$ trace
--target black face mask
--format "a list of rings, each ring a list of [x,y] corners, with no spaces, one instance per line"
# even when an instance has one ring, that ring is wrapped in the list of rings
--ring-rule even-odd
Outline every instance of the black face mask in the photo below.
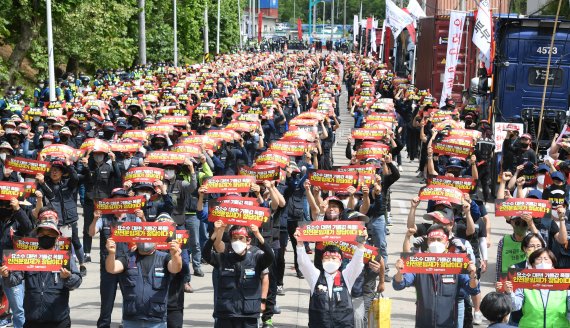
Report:
[[[44,236],[39,236],[38,239],[39,247],[42,249],[49,249],[53,248],[56,242],[57,238],[58,237]]]

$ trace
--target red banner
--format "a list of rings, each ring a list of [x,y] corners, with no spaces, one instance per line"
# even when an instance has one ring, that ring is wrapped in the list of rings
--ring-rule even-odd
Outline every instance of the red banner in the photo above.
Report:
[[[190,117],[186,116],[164,116],[160,118],[159,123],[162,124],[167,124],[177,126],[186,126],[190,121]]]
[[[39,243],[38,238],[28,237],[23,237],[13,236],[13,248],[16,250],[39,250]],[[65,251],[69,251],[71,246],[71,238],[65,237],[59,237],[56,243],[56,247],[60,250]]]
[[[232,130],[240,132],[252,132],[256,130],[259,126],[259,122],[238,121],[231,121],[226,127],[226,129]]]
[[[420,190],[419,196],[420,200],[429,201],[429,200],[438,201],[446,201],[455,204],[463,204],[463,193],[458,189],[454,187],[444,186],[439,186],[429,185]]]
[[[261,182],[265,180],[270,181],[279,180],[281,171],[279,167],[275,166],[263,165],[257,165],[253,167],[244,166],[240,168],[238,174],[248,176],[254,176],[257,183]]]
[[[340,241],[346,241],[351,242],[355,241],[357,237],[361,235],[364,228],[364,223],[360,221],[314,221],[300,228],[301,235],[296,240],[301,241],[316,242],[333,241],[337,242]]]
[[[221,220],[225,223],[230,225],[249,226],[253,224],[259,227],[269,220],[270,212],[269,208],[257,206],[239,205],[223,203],[219,203],[209,207],[208,221],[215,222]]]
[[[233,142],[237,137],[238,136],[236,132],[232,130],[210,130],[206,132],[205,131],[205,135],[213,139],[220,139],[227,142]]]
[[[180,247],[186,245],[189,239],[189,231],[187,230],[176,230],[176,241],[178,241]],[[162,242],[156,244],[156,248],[157,250],[161,250],[168,251],[170,248],[168,242]]]
[[[198,146],[203,145],[206,149],[213,150],[219,146],[220,142],[217,140],[209,137],[205,135],[194,135],[183,138],[178,142],[181,144],[191,144],[196,145]]]
[[[97,201],[95,205],[95,209],[99,211],[103,214],[112,214],[133,213],[137,210],[143,208],[145,204],[145,196],[133,196],[135,197],[109,198],[108,198]]]
[[[358,173],[354,172],[342,172],[322,170],[317,170],[309,174],[309,180],[313,186],[317,186],[326,191],[345,192],[348,188],[352,186],[356,187],[358,182]]]
[[[474,189],[476,185],[476,181],[471,178],[450,177],[444,176],[438,176],[436,177],[428,178],[428,185],[443,186],[449,186],[454,187],[466,193],[470,192]]]
[[[477,130],[467,129],[453,129],[449,130],[449,136],[455,136],[464,137],[475,138],[477,139],[481,138],[482,134],[481,132]]]
[[[134,167],[136,168],[131,168],[125,173],[124,181],[130,181],[133,183],[153,183],[158,180],[164,180],[164,171],[162,168],[148,167]]]
[[[495,216],[519,216],[523,214],[530,214],[534,218],[542,218],[546,213],[550,212],[551,204],[549,200],[536,199],[524,198],[512,198],[505,200],[496,200],[495,211],[496,211]]]
[[[289,163],[289,157],[285,154],[281,152],[273,151],[265,151],[257,157],[256,161],[255,161],[257,165],[276,165],[280,167],[281,168],[285,168]]]
[[[428,274],[449,274],[451,275],[463,273],[467,273],[470,259],[466,253],[401,253],[401,257],[404,262],[404,268],[400,271],[403,273]]]
[[[3,265],[7,266],[9,271],[36,271],[59,272],[62,267],[68,267],[70,259],[70,251],[42,250],[4,250],[3,255]]]
[[[570,269],[527,269],[521,270],[513,269],[509,269],[508,280],[512,282],[514,290],[521,288],[526,289],[535,289],[558,290],[568,290],[570,287]]]
[[[322,250],[325,246],[332,245],[336,246],[342,251],[344,258],[348,259],[352,259],[355,252],[358,248],[358,242],[345,242],[347,241],[333,242],[327,241],[325,242],[316,243],[316,249]],[[365,264],[371,260],[375,260],[379,253],[378,248],[365,244],[364,246],[365,248],[363,260]]]
[[[263,12],[261,11],[259,11],[258,16],[258,32],[257,30],[258,35],[257,37],[258,39],[258,43],[261,43],[262,39],[262,35],[263,17]]]
[[[301,41],[302,41],[303,37],[302,26],[302,22],[300,18],[298,18],[297,21],[297,26],[298,40]]]
[[[305,141],[297,141],[293,140],[283,141],[280,140],[272,142],[269,149],[271,150],[278,151],[290,156],[300,156],[304,155],[308,148],[310,144]]]
[[[384,129],[368,129],[361,128],[357,129],[353,129],[352,132],[352,138],[356,140],[374,140],[378,141],[383,139],[387,134],[387,131]]]
[[[39,173],[44,174],[49,170],[50,166],[50,162],[28,159],[19,157],[9,158],[6,160],[5,167],[14,171],[22,173],[27,174],[35,175]]]
[[[23,183],[19,183],[9,182],[0,181],[0,200],[10,200],[13,198],[17,198],[22,197],[24,193],[25,187]]]
[[[174,128],[174,126],[173,125],[163,124],[153,124],[145,127],[144,131],[151,135],[161,134],[165,135],[169,135],[173,132]]]
[[[112,239],[116,242],[151,242],[155,243],[166,242],[170,238],[174,236],[175,228],[174,223],[162,222],[125,222],[115,227],[112,231]]]
[[[173,146],[171,150],[174,152],[187,154],[189,156],[197,158],[198,157],[202,154],[202,151],[199,145],[195,144],[177,144]]]
[[[73,161],[77,160],[82,152],[81,150],[75,149],[69,146],[61,144],[51,144],[42,149],[40,153],[41,156],[50,156],[53,158],[57,157],[62,159],[68,157]]]
[[[282,140],[299,140],[311,142],[315,141],[316,137],[315,133],[303,130],[297,129],[295,130],[290,130],[286,132],[282,138]]]
[[[376,142],[363,142],[356,152],[356,157],[358,160],[369,159],[367,158],[381,159],[389,153],[390,153],[390,147],[384,144]]]
[[[111,151],[111,147],[109,143],[101,139],[95,138],[88,138],[81,144],[80,149],[81,150],[85,153],[89,152],[90,151],[96,151],[100,152],[107,153]]]
[[[251,186],[256,183],[255,177],[251,176],[245,176],[240,175],[236,176],[215,176],[207,180],[206,185],[208,193],[216,193],[249,192]]]
[[[189,155],[182,153],[175,152],[171,151],[153,151],[148,154],[146,158],[148,162],[153,164],[170,165],[176,165],[184,163],[186,159]]]

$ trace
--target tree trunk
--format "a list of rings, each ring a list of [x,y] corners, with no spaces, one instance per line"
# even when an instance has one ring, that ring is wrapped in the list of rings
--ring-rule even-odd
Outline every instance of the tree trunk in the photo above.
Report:
[[[68,59],[68,61],[66,67],[66,72],[72,72],[77,75],[77,73],[79,69],[79,64],[78,60],[74,56],[70,56]]]
[[[18,41],[15,45],[12,53],[8,60],[9,65],[8,76],[9,85],[13,85],[15,83],[16,75],[19,69],[31,46],[33,39],[37,37],[40,29],[34,27],[29,21],[20,21],[20,24]]]

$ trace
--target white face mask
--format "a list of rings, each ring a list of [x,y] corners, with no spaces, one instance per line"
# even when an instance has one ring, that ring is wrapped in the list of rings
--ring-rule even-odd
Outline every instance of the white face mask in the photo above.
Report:
[[[552,218],[557,219],[559,218],[558,212],[556,210],[552,210],[551,213]]]
[[[552,263],[540,263],[535,266],[536,269],[552,269]]]
[[[99,163],[103,161],[104,159],[104,154],[95,154],[94,156],[94,160]]]
[[[140,195],[144,196],[147,201],[150,200],[151,194],[152,193],[148,193],[145,192],[141,193],[140,192],[139,197]]]
[[[433,242],[429,244],[428,247],[430,253],[444,253],[444,252],[446,248],[445,244],[444,244],[440,242]]]
[[[231,242],[231,246],[234,252],[241,255],[247,247],[247,244],[244,242],[237,240],[239,241],[235,241]]]
[[[52,144],[52,141],[43,141],[42,143],[44,147],[46,147]]]
[[[168,169],[170,170],[166,170],[164,171],[165,175],[165,178],[168,180],[170,180],[174,178],[175,176],[175,170]]]
[[[39,116],[34,116],[33,119],[33,121],[37,121],[36,122],[40,121],[41,117]]]
[[[348,208],[349,198],[348,198],[341,200],[342,204],[343,202],[344,208]]]
[[[340,266],[340,262],[334,261],[330,261],[323,261],[322,263],[324,271],[330,274],[333,274],[338,271],[338,270]]]
[[[543,185],[545,180],[545,175],[539,175],[537,178],[537,180],[538,184],[539,184]]]
[[[10,128],[6,128],[5,131],[6,134],[10,133],[14,131],[14,129]]]
[[[5,153],[0,153],[0,159],[3,161],[5,161],[7,156],[7,154]]]

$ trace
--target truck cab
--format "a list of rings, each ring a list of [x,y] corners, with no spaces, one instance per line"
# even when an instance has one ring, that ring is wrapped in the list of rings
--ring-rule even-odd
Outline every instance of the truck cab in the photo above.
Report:
[[[496,50],[494,68],[494,94],[495,106],[494,113],[496,122],[504,122],[523,123],[526,132],[530,133],[539,144],[539,153],[544,153],[549,146],[555,134],[560,132],[566,121],[569,104],[570,76],[570,21],[560,21],[558,25],[553,48],[550,47],[554,23],[553,18],[543,17],[530,18],[498,18],[495,32]],[[541,131],[539,136],[537,136],[541,112],[541,107],[549,53],[552,54],[548,78]]]

